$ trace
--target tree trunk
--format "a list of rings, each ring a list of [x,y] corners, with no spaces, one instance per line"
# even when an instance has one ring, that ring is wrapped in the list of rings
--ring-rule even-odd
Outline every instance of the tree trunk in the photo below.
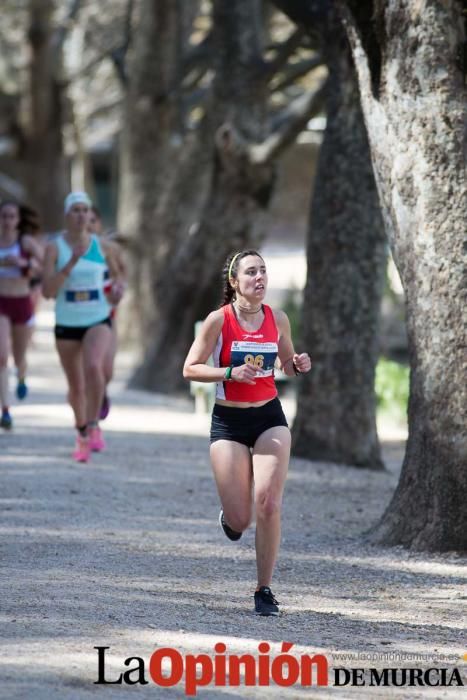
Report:
[[[259,210],[268,203],[272,188],[274,172],[269,163],[252,163],[248,146],[264,136],[266,109],[266,84],[261,79],[261,4],[256,0],[236,0],[230,3],[214,2],[213,32],[215,77],[212,95],[207,103],[206,114],[195,133],[184,137],[183,146],[175,158],[166,155],[165,160],[173,170],[173,176],[153,186],[149,199],[157,193],[160,203],[151,216],[155,232],[149,239],[154,249],[147,258],[150,312],[143,306],[145,335],[148,340],[143,362],[133,377],[132,385],[162,392],[171,392],[184,387],[182,372],[183,360],[192,341],[194,322],[205,316],[220,298],[221,288],[220,274],[223,261],[231,251],[259,241],[259,236],[253,232],[253,223]],[[158,148],[156,158],[159,163],[162,147]],[[140,160],[138,164],[140,171],[146,167]]]
[[[128,74],[129,78],[125,104],[125,125],[121,135],[120,164],[119,228],[129,240],[132,263],[131,287],[134,298],[129,304],[133,323],[138,326],[137,335],[148,345],[157,333],[158,309],[163,300],[155,297],[156,275],[173,244],[173,237],[179,226],[186,232],[198,217],[198,211],[203,205],[209,183],[209,168],[211,161],[202,129],[186,132],[180,119],[181,108],[179,95],[181,62],[183,58],[183,37],[188,33],[187,24],[192,17],[191,8],[184,3],[174,3],[170,0],[143,0],[134,34],[137,38],[130,51]]]
[[[220,304],[222,287],[221,272],[226,256],[233,250],[260,243],[260,236],[252,231],[252,224],[260,204],[254,202],[255,190],[252,182],[248,187],[245,170],[241,167],[229,173],[217,162],[214,169],[210,197],[201,216],[200,224],[194,226],[190,236],[168,257],[166,270],[160,269],[154,281],[154,298],[160,300],[158,307],[159,314],[156,326],[157,330],[148,345],[144,362],[135,375],[133,384],[157,391],[170,393],[184,387],[182,372],[184,359],[193,339],[194,323]]]
[[[62,47],[56,45],[56,37],[53,22],[54,4],[53,0],[30,0],[30,20],[29,37],[32,53],[30,61],[30,97],[29,122],[25,136],[25,169],[29,203],[38,210],[43,228],[48,231],[53,231],[63,227],[63,202],[70,185],[67,163],[64,153],[63,135],[64,103],[63,89],[60,83],[63,77],[60,73],[62,66]]]
[[[376,469],[382,468],[375,418],[374,372],[378,356],[378,321],[386,258],[384,226],[381,217],[355,72],[346,38],[336,13],[330,10],[314,28],[320,30],[324,56],[329,72],[326,109],[327,125],[319,156],[308,237],[307,261],[308,267],[302,318],[302,345],[312,356],[313,370],[299,380],[297,414],[293,429],[293,453],[303,457]]]
[[[399,484],[391,502],[374,534],[375,539],[390,544],[404,544],[418,549],[439,550],[467,550],[467,449],[466,424],[467,388],[465,372],[465,225],[467,210],[465,172],[465,126],[466,122],[465,71],[462,49],[465,39],[461,3],[451,0],[445,2],[402,0],[379,4],[375,12],[372,2],[342,2],[342,9],[358,73],[362,102],[386,227],[406,296],[411,378],[409,409],[409,439]]]

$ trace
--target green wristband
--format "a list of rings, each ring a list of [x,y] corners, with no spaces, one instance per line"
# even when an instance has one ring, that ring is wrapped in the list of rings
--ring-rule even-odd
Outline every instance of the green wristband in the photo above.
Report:
[[[231,374],[232,374],[233,366],[228,366],[225,372],[224,379],[226,381],[232,381]]]

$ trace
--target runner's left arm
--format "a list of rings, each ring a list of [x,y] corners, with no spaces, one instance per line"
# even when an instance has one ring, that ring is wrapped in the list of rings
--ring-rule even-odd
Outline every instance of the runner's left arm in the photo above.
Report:
[[[278,355],[280,362],[280,369],[288,376],[293,376],[298,373],[299,374],[308,372],[311,367],[311,361],[308,353],[296,353],[292,341],[290,323],[287,314],[281,310],[274,310],[274,316],[279,333],[278,350]]]

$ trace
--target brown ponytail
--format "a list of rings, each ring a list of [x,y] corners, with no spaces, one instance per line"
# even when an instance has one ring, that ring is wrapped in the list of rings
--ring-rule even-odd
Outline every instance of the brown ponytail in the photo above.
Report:
[[[28,205],[20,204],[18,208],[19,208],[20,221],[18,227],[20,235],[28,234],[33,236],[38,234],[41,232],[41,228],[39,218],[37,211]]]

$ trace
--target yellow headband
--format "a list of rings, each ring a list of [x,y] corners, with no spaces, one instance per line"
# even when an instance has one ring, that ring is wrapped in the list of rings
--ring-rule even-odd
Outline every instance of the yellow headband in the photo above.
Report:
[[[229,279],[229,281],[232,276],[232,271],[234,263],[236,259],[240,254],[240,252],[238,253],[236,253],[232,259],[230,265],[229,264],[228,279]]]

